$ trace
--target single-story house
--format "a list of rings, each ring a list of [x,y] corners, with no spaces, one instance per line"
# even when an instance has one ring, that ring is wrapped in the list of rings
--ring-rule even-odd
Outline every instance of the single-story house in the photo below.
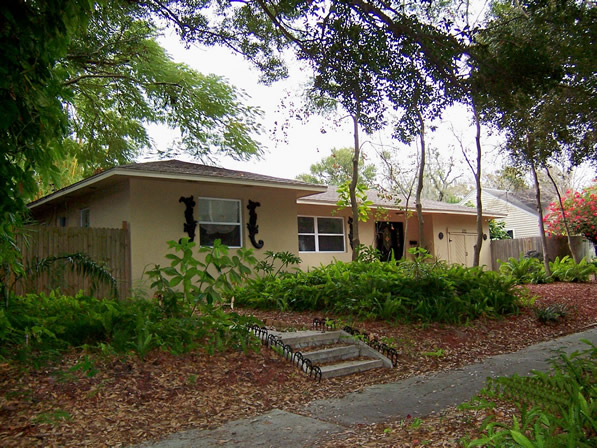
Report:
[[[502,212],[506,215],[498,221],[505,221],[505,230],[513,238],[535,237],[540,235],[538,216],[534,194],[525,194],[512,192],[505,190],[482,188],[482,199],[483,207],[490,210],[498,210]],[[473,190],[463,198],[460,204],[472,203],[476,204],[476,191]]]
[[[48,195],[29,204],[33,218],[43,225],[56,226],[127,228],[130,234],[132,280],[140,279],[146,267],[155,264],[166,265],[167,241],[187,236],[207,246],[218,238],[231,247],[254,248],[257,258],[266,251],[288,251],[299,255],[303,261],[301,267],[306,268],[337,260],[351,260],[349,208],[337,212],[337,194],[334,188],[291,180],[173,160],[119,166],[97,174]],[[472,247],[476,239],[476,211],[468,207],[424,200],[425,237],[430,251],[437,257],[453,263],[472,264]],[[402,247],[405,215],[403,208],[373,192],[368,192],[375,208],[384,207],[385,215],[359,224],[361,243],[379,248],[385,255],[391,248],[399,258],[406,248]],[[413,204],[411,208],[407,241],[408,247],[417,245],[417,222]],[[490,247],[488,239],[481,252],[481,264],[490,265]],[[484,217],[484,234],[488,235],[488,221],[494,215]]]

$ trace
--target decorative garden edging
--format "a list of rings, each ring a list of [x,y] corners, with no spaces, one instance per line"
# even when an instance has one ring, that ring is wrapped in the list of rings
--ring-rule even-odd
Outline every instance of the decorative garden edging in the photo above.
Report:
[[[381,342],[376,338],[371,339],[369,333],[360,331],[349,326],[344,326],[342,330],[362,341],[375,350],[379,352],[391,360],[393,366],[397,368],[399,355],[396,349],[387,345],[387,344]],[[312,326],[316,330],[324,331],[329,330],[336,330],[337,326],[334,321],[334,320],[326,318],[314,318]]]
[[[295,351],[287,344],[285,344],[279,336],[270,333],[267,328],[256,325],[251,325],[248,329],[256,335],[261,340],[262,344],[267,346],[282,355],[286,360],[290,361],[311,377],[321,382],[322,376],[322,372],[320,367],[313,364],[311,360],[303,355],[300,351]]]

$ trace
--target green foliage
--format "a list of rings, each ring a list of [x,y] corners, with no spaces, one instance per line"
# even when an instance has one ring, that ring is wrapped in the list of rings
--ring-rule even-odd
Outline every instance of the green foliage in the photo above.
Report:
[[[355,192],[357,201],[358,217],[358,221],[366,222],[369,218],[369,213],[373,204],[373,202],[367,198],[367,189],[365,185],[361,184],[357,184]],[[350,192],[350,181],[348,181],[338,187],[337,190],[339,197],[337,204],[338,210],[351,207]]]
[[[578,264],[569,256],[565,256],[560,259],[560,257],[556,257],[554,261],[549,263],[552,274],[551,278],[555,281],[568,282],[586,282],[590,280],[592,274],[597,273],[597,268],[592,264],[583,258]]]
[[[548,262],[552,273],[550,277],[546,276],[544,266],[540,259],[533,256],[522,256],[518,259],[511,257],[505,262],[498,260],[500,264],[500,272],[519,284],[529,284],[546,283],[551,281],[574,282],[586,282],[590,280],[592,274],[597,272],[596,267],[590,262],[585,259],[576,264],[570,256],[558,257],[552,262]]]
[[[548,282],[548,277],[546,276],[543,264],[540,260],[534,257],[526,257],[522,256],[518,259],[511,257],[505,262],[498,260],[500,264],[500,272],[511,279],[518,284],[526,284],[530,283],[535,284]]]
[[[297,176],[297,179],[307,182],[319,184],[332,185],[339,186],[351,180],[352,177],[354,149],[350,148],[342,148],[338,149],[334,148],[330,156],[326,157],[319,162],[310,166],[310,174],[302,174]],[[366,164],[362,156],[359,165],[359,178],[366,186],[371,187],[374,182],[376,174],[376,167],[372,164]]]
[[[534,312],[539,321],[543,323],[556,323],[560,321],[566,317],[568,313],[568,307],[563,304],[556,304],[540,307],[535,307]]]
[[[367,246],[360,244],[362,245],[357,246],[355,250],[356,254],[356,261],[360,262],[369,263],[380,262],[381,256],[381,252],[377,249],[371,246]]]
[[[300,269],[296,266],[301,263],[301,258],[292,253],[287,251],[276,252],[270,251],[265,251],[265,258],[259,261],[255,265],[255,272],[261,272],[267,276],[278,276],[287,273],[288,266],[294,266],[294,269]],[[276,270],[276,262],[280,262],[278,267]]]
[[[426,259],[427,254],[420,253],[412,262],[404,260],[397,263],[368,262],[358,261],[350,263],[339,262],[313,269],[308,272],[298,272],[279,277],[252,280],[244,287],[235,292],[236,303],[257,308],[304,311],[309,310],[325,311],[365,318],[379,318],[387,320],[462,323],[483,315],[494,317],[505,314],[517,312],[519,295],[512,282],[502,277],[497,273],[476,268],[467,268],[460,266],[449,266],[443,263],[433,263]]]
[[[222,300],[223,295],[230,295],[234,286],[239,284],[252,272],[248,265],[256,264],[256,260],[250,249],[238,249],[236,255],[228,256],[229,248],[222,244],[220,240],[215,240],[213,247],[200,247],[198,253],[203,259],[194,258],[193,249],[197,245],[186,237],[178,241],[168,241],[169,248],[182,253],[180,257],[175,253],[170,253],[165,256],[171,260],[170,266],[166,267],[155,266],[146,273],[152,281],[151,288],[155,288],[162,304],[164,311],[167,315],[177,315],[181,313],[192,314],[199,305],[214,305]]]
[[[43,412],[37,415],[33,420],[36,423],[41,424],[45,424],[58,425],[64,421],[68,421],[72,420],[72,415],[68,412],[62,409],[58,409],[53,411],[47,412]]]
[[[465,446],[552,448],[561,447],[594,447],[597,443],[597,386],[594,381],[597,376],[597,348],[591,342],[584,340],[591,347],[583,352],[576,352],[570,356],[562,354],[552,362],[553,375],[535,371],[531,377],[503,377],[489,380],[488,385],[477,401],[498,397],[516,403],[520,411],[520,419],[514,417],[511,425],[497,423],[490,417],[484,422],[482,429],[488,435],[469,442]]]
[[[33,176],[37,173],[46,183],[56,178],[57,173],[52,163],[64,155],[62,140],[66,132],[66,114],[59,99],[66,97],[68,93],[62,82],[63,78],[54,70],[55,61],[67,54],[70,34],[85,28],[88,15],[93,10],[93,1],[54,0],[5,2],[0,12],[0,99],[0,176],[3,180],[0,198],[0,233],[7,232],[5,225],[12,215],[24,211],[26,201],[38,190]]]
[[[99,283],[106,284],[110,286],[112,297],[118,296],[117,281],[108,270],[104,264],[95,262],[92,258],[82,253],[73,253],[64,255],[47,257],[40,259],[33,259],[24,269],[24,274],[20,277],[16,277],[15,283],[24,279],[33,279],[44,272],[60,271],[57,266],[64,267],[68,267],[81,276],[89,278],[92,282],[91,287],[92,296]]]
[[[246,350],[256,347],[256,343],[246,330],[246,326],[258,322],[253,318],[243,316],[204,306],[201,314],[174,317],[165,315],[161,306],[155,300],[133,299],[125,301],[101,300],[79,294],[73,297],[53,292],[48,295],[30,295],[15,298],[9,308],[0,311],[0,356],[33,361],[72,347],[85,347],[89,350],[107,354],[134,352],[143,359],[149,351],[158,348],[177,354],[198,348],[202,348],[212,353],[216,350],[239,349]],[[91,359],[83,358],[69,373],[79,371],[90,377],[96,370]]]
[[[490,240],[512,239],[512,237],[506,232],[505,227],[506,223],[503,221],[497,221],[493,219],[489,221]]]
[[[71,94],[64,99],[69,113],[69,138],[65,143],[69,152],[76,157],[87,176],[99,168],[104,168],[133,161],[142,149],[150,147],[151,143],[145,128],[146,123],[157,123],[181,130],[180,137],[167,152],[171,156],[174,150],[182,151],[196,158],[205,159],[216,152],[244,160],[261,153],[260,145],[252,137],[261,129],[257,122],[260,113],[257,109],[241,104],[242,94],[216,75],[203,75],[183,64],[174,62],[157,41],[160,31],[153,17],[140,17],[138,4],[118,1],[96,8],[90,18],[87,29],[75,34],[68,48],[68,54],[59,61],[56,70],[63,75]]]

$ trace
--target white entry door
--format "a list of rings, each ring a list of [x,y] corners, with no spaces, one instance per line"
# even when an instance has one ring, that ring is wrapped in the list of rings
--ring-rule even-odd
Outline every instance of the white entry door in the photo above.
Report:
[[[462,233],[454,233],[448,232],[448,241],[449,263],[456,264],[461,264],[465,266],[473,266],[474,246],[476,242],[477,236],[476,234]]]

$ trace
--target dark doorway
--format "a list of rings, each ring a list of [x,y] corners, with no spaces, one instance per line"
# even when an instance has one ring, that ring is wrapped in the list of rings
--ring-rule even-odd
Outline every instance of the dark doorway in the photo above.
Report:
[[[375,222],[376,232],[376,248],[381,252],[381,261],[389,261],[392,257],[392,253],[395,260],[399,260],[403,255],[403,242],[404,238],[403,223],[395,222]]]

